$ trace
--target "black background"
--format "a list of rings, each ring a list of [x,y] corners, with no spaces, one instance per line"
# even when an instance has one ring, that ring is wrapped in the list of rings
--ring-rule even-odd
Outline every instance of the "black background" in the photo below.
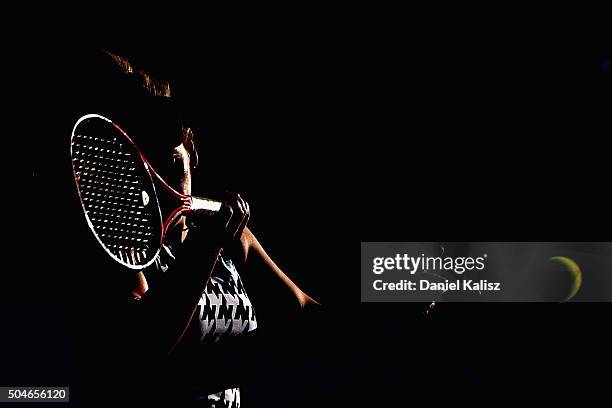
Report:
[[[429,315],[420,304],[359,304],[358,259],[359,241],[609,240],[609,121],[612,68],[608,27],[602,22],[568,10],[560,17],[547,12],[494,12],[486,18],[466,18],[436,10],[426,14],[355,10],[292,11],[279,18],[270,10],[223,15],[201,14],[196,23],[167,15],[161,28],[142,32],[121,16],[114,20],[112,33],[86,45],[107,47],[153,75],[171,81],[186,122],[194,128],[200,142],[201,164],[195,176],[195,192],[221,188],[242,192],[253,208],[251,227],[270,254],[309,294],[323,302],[322,315],[307,321],[308,334],[301,338],[272,330],[252,383],[244,385],[245,406],[290,406],[351,401],[358,405],[441,405],[459,403],[525,406],[556,401],[593,399],[605,394],[603,370],[610,364],[610,335],[605,331],[610,304],[441,304]],[[62,301],[52,292],[54,275],[28,270],[3,299],[4,384],[73,384],[78,373]],[[76,36],[47,45],[42,32],[37,46],[27,49],[36,72],[52,72],[54,50],[81,46]],[[44,170],[37,161],[33,166],[34,184]],[[179,16],[193,14],[195,10],[171,10]],[[54,195],[54,186],[45,184],[46,194]],[[53,97],[62,98],[59,83]]]

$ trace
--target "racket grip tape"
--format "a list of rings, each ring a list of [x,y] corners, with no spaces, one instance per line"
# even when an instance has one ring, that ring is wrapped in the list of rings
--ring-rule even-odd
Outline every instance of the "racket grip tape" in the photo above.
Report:
[[[191,196],[191,211],[209,211],[215,213],[220,211],[222,203],[218,201],[206,198]]]

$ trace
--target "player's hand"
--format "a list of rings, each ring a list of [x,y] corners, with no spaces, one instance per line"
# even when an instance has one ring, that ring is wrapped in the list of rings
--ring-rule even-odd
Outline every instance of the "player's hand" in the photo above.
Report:
[[[237,193],[227,193],[220,197],[212,197],[222,202],[221,209],[216,214],[205,210],[197,210],[190,213],[188,221],[189,226],[201,231],[207,238],[219,243],[223,246],[231,244],[240,238],[249,219],[250,215],[250,208],[247,202]]]
[[[250,217],[250,208],[248,203],[237,193],[228,193],[223,202],[221,210],[225,214],[221,214],[227,221],[224,228],[224,243],[226,244],[234,242],[240,238]]]

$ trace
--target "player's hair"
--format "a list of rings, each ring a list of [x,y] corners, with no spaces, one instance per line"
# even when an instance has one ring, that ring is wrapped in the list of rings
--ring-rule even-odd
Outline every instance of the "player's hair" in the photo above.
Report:
[[[171,85],[166,81],[154,78],[141,69],[137,69],[124,57],[107,50],[102,50],[103,54],[110,58],[116,68],[123,75],[127,87],[136,88],[142,90],[148,95],[158,98],[172,98]],[[186,126],[180,125],[180,141],[184,146],[190,157],[190,161],[192,168],[197,167],[198,161],[198,154],[194,134],[191,128]],[[173,112],[167,111],[166,114],[175,117],[171,120],[179,120],[175,107],[172,107]],[[171,135],[161,135],[165,137]]]

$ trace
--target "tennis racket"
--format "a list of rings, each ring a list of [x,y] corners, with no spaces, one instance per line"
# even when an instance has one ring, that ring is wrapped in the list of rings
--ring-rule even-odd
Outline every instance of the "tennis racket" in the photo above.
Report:
[[[70,149],[74,178],[82,207],[88,226],[101,246],[111,258],[125,267],[135,270],[141,270],[153,263],[161,249],[164,237],[168,229],[177,218],[198,209],[214,213],[220,211],[221,203],[214,200],[184,195],[174,189],[158,174],[132,140],[120,127],[107,118],[97,114],[87,114],[78,119],[72,131]],[[172,203],[166,216],[162,215],[158,193],[165,192],[164,203],[168,201]]]

